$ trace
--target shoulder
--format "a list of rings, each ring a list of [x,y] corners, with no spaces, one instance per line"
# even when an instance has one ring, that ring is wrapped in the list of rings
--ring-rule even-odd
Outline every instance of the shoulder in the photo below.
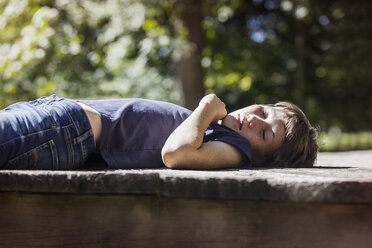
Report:
[[[249,141],[245,138],[233,130],[227,127],[220,125],[211,123],[205,133],[204,140],[204,142],[218,141],[221,142],[228,144],[239,150],[247,159],[247,160],[251,160],[251,145]]]

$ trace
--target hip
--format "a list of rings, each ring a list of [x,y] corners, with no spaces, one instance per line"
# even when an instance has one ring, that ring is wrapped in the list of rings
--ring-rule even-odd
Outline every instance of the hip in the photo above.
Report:
[[[0,112],[0,168],[5,169],[50,169],[57,170],[81,168],[88,156],[94,152],[95,145],[93,136],[93,132],[87,115],[80,105],[71,100],[62,98],[53,95],[49,97],[43,97],[30,102],[22,102],[11,105]]]

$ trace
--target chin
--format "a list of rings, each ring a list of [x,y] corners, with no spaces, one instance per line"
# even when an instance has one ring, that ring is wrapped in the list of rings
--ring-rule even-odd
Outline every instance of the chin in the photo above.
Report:
[[[234,130],[236,130],[236,118],[233,116],[229,114],[223,119],[222,120],[221,124],[224,126],[228,127]]]

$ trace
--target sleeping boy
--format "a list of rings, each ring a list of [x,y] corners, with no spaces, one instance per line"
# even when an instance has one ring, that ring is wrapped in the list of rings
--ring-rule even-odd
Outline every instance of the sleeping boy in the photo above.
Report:
[[[105,162],[108,169],[145,168],[159,168],[164,166],[174,169],[219,169],[244,166],[311,167],[316,159],[318,148],[316,131],[310,124],[303,112],[296,105],[286,102],[280,102],[273,105],[252,105],[228,114],[222,101],[215,94],[209,94],[201,99],[198,107],[192,111],[171,103],[142,99],[75,100],[60,98],[55,95],[40,98],[30,102],[21,102],[11,105],[0,112],[0,169],[32,169],[69,170],[86,168],[86,160],[94,154],[99,154]]]

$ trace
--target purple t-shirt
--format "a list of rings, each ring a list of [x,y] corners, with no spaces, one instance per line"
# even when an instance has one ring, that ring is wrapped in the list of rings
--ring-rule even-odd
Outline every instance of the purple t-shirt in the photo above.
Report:
[[[88,100],[81,100],[79,101],[95,109],[100,113],[102,121],[102,130],[99,148],[101,155],[110,168],[114,169],[135,168],[158,168],[164,166],[161,157],[161,150],[170,134],[191,114],[190,110],[171,103],[159,101],[131,98],[126,99]],[[221,141],[232,145],[241,151],[246,157],[246,165],[250,164],[251,153],[250,144],[248,140],[229,128],[216,124],[211,124],[208,128],[205,133],[203,142],[216,141]]]

